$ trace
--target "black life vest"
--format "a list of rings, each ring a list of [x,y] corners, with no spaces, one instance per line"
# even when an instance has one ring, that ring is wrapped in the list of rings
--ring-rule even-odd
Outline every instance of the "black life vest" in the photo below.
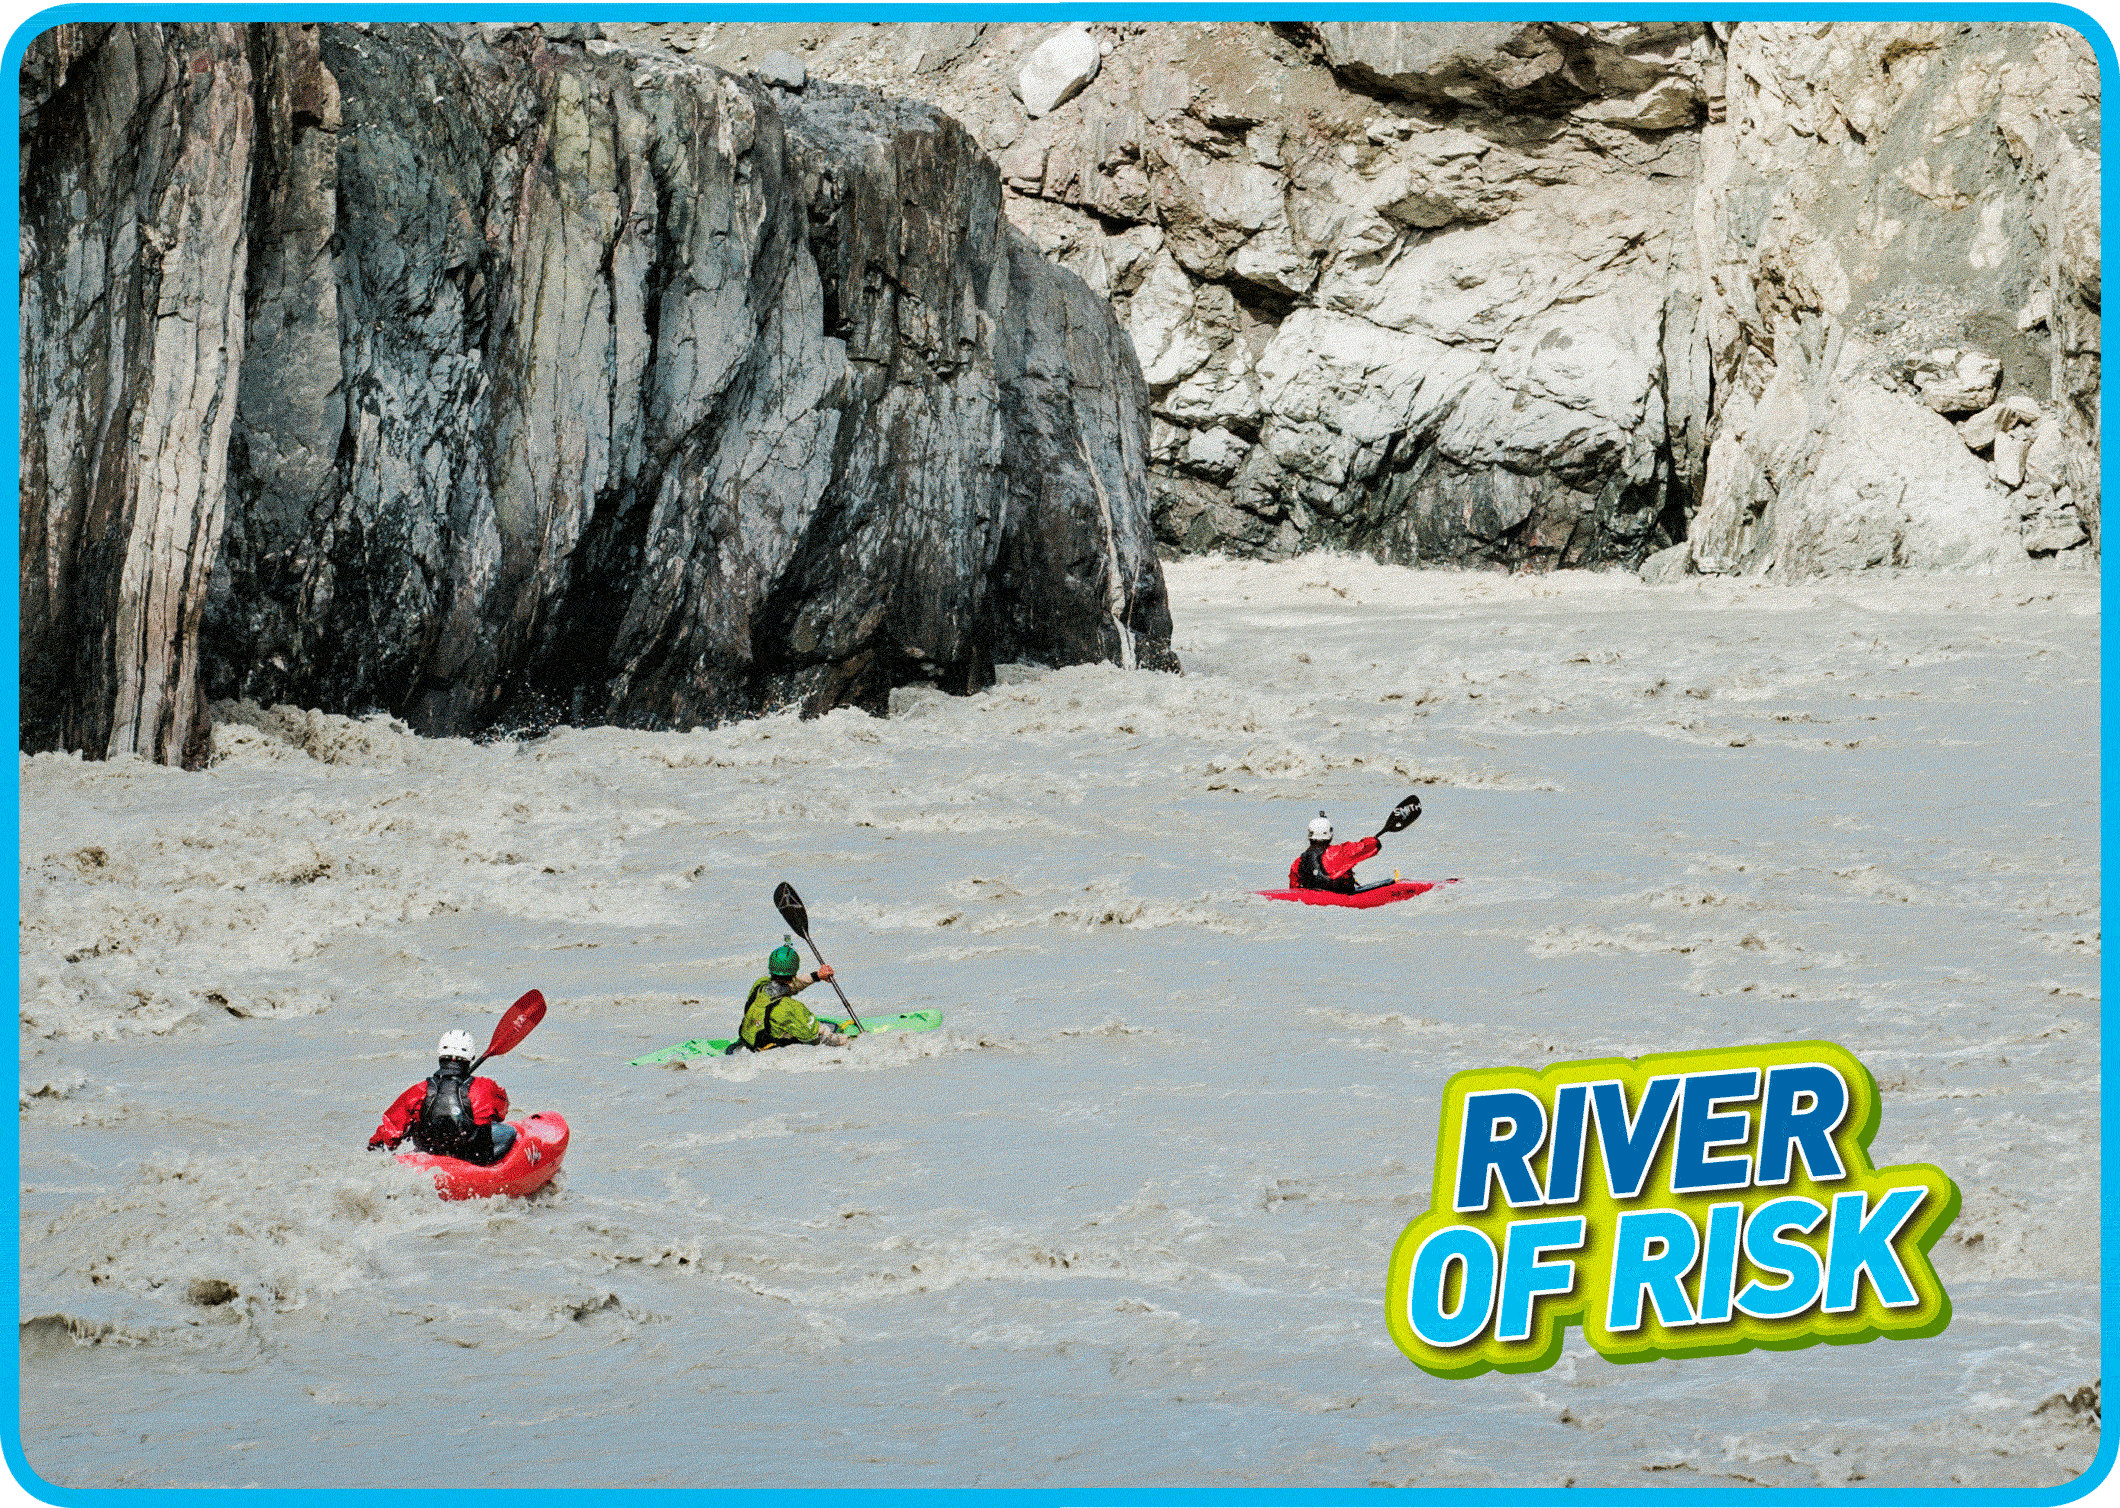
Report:
[[[1356,893],[1363,888],[1351,873],[1335,878],[1325,870],[1322,860],[1327,845],[1314,843],[1303,853],[1298,862],[1295,888],[1326,891],[1349,894]]]
[[[481,1129],[469,1101],[470,1077],[468,1071],[441,1068],[427,1080],[427,1092],[412,1130],[414,1139],[425,1152],[444,1156],[463,1157],[475,1150]]]

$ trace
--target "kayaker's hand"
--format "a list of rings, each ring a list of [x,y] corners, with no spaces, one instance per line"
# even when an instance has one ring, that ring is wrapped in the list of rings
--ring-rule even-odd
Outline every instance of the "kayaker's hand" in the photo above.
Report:
[[[832,966],[828,964],[821,964],[815,973],[815,978],[820,981],[831,981],[835,976],[835,972]]]

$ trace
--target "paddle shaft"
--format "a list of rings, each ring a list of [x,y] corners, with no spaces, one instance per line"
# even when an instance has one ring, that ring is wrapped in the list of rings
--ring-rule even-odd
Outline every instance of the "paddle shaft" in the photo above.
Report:
[[[816,956],[820,966],[830,967],[809,933],[806,907],[792,885],[784,881],[775,888],[773,903],[787,925],[800,937]],[[857,1032],[867,1031],[841,987],[834,978],[831,983]]]
[[[834,978],[827,981],[833,987],[857,1032],[865,1032],[866,1030],[837,980]],[[807,933],[803,933],[803,938],[817,958],[820,966],[829,966],[814,942]]]

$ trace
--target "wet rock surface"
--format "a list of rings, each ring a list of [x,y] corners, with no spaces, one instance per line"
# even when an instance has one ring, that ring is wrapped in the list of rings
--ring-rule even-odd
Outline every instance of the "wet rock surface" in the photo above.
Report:
[[[690,23],[614,28],[738,68],[757,68],[767,46],[802,48],[811,72],[931,99],[966,122],[999,161],[1009,215],[1122,311],[1149,385],[1156,530],[1165,549],[1277,556],[1323,545],[1392,561],[1528,568],[1638,563],[1691,536],[1684,569],[1802,574],[1884,565],[1977,567],[2096,555],[2097,69],[2082,38],[2051,24],[1486,22],[1097,23],[1098,72],[1050,114],[1021,103],[1019,72],[1065,33],[1052,23],[925,25]],[[2040,405],[2024,427],[2047,436],[2042,473],[1969,438],[1972,465],[1917,408],[1952,421],[2008,399]],[[1762,430],[1766,412],[1809,427]]]
[[[1696,570],[1804,575],[1877,566],[1991,567],[2053,557],[2089,544],[2097,531],[2098,274],[2086,255],[2097,243],[2099,81],[2088,43],[2062,27],[1923,23],[1817,26],[1757,23],[1731,30],[1726,123],[1711,128],[1698,206],[1700,244],[1711,249],[1705,322],[1719,392],[1707,484],[1689,535]]]
[[[21,198],[22,481],[20,535],[21,730],[25,749],[74,749],[94,757],[135,751],[166,762],[203,759],[210,737],[199,692],[197,632],[223,512],[235,376],[243,352],[245,248],[241,231],[254,129],[253,61],[241,28],[224,24],[64,25],[40,36],[25,62],[22,125],[26,171]]]
[[[123,27],[36,44],[28,72],[51,86],[24,127],[25,372],[50,374],[26,402],[51,415],[25,465],[25,572],[25,746],[181,757],[203,695],[396,715],[428,734],[568,721],[676,728],[786,705],[882,707],[892,687],[921,680],[959,691],[987,685],[997,660],[1176,667],[1148,517],[1145,398],[1129,342],[1105,305],[1006,222],[992,163],[958,124],[925,107],[811,80],[800,95],[567,26]],[[84,657],[116,680],[166,682],[155,737],[88,726],[112,694],[77,665]],[[158,419],[158,402],[199,429],[188,469],[158,440],[138,484],[117,480],[142,450],[109,438]],[[145,630],[94,603],[185,566]],[[103,523],[130,484],[158,534]],[[116,290],[156,315],[116,333],[75,317],[117,318]],[[77,248],[91,232],[119,247],[91,262]],[[84,644],[79,618],[130,636]],[[142,206],[190,205],[198,230]],[[145,327],[190,346],[147,349]]]

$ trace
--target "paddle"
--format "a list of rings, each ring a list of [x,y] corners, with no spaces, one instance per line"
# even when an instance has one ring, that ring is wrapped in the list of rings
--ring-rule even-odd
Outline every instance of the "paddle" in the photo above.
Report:
[[[1421,803],[1418,794],[1410,794],[1393,809],[1376,835],[1380,837],[1400,831],[1408,827],[1421,816]]]
[[[490,1057],[506,1054],[521,1042],[543,1020],[548,1006],[540,991],[532,989],[517,1000],[505,1013],[496,1027],[485,1052],[472,1063],[470,1072],[475,1072],[480,1065]]]
[[[789,883],[783,881],[777,886],[773,896],[773,903],[785,922],[811,948],[821,966],[827,963],[809,934],[806,909],[799,895]],[[864,1032],[865,1028],[835,978],[830,981],[857,1032]]]

